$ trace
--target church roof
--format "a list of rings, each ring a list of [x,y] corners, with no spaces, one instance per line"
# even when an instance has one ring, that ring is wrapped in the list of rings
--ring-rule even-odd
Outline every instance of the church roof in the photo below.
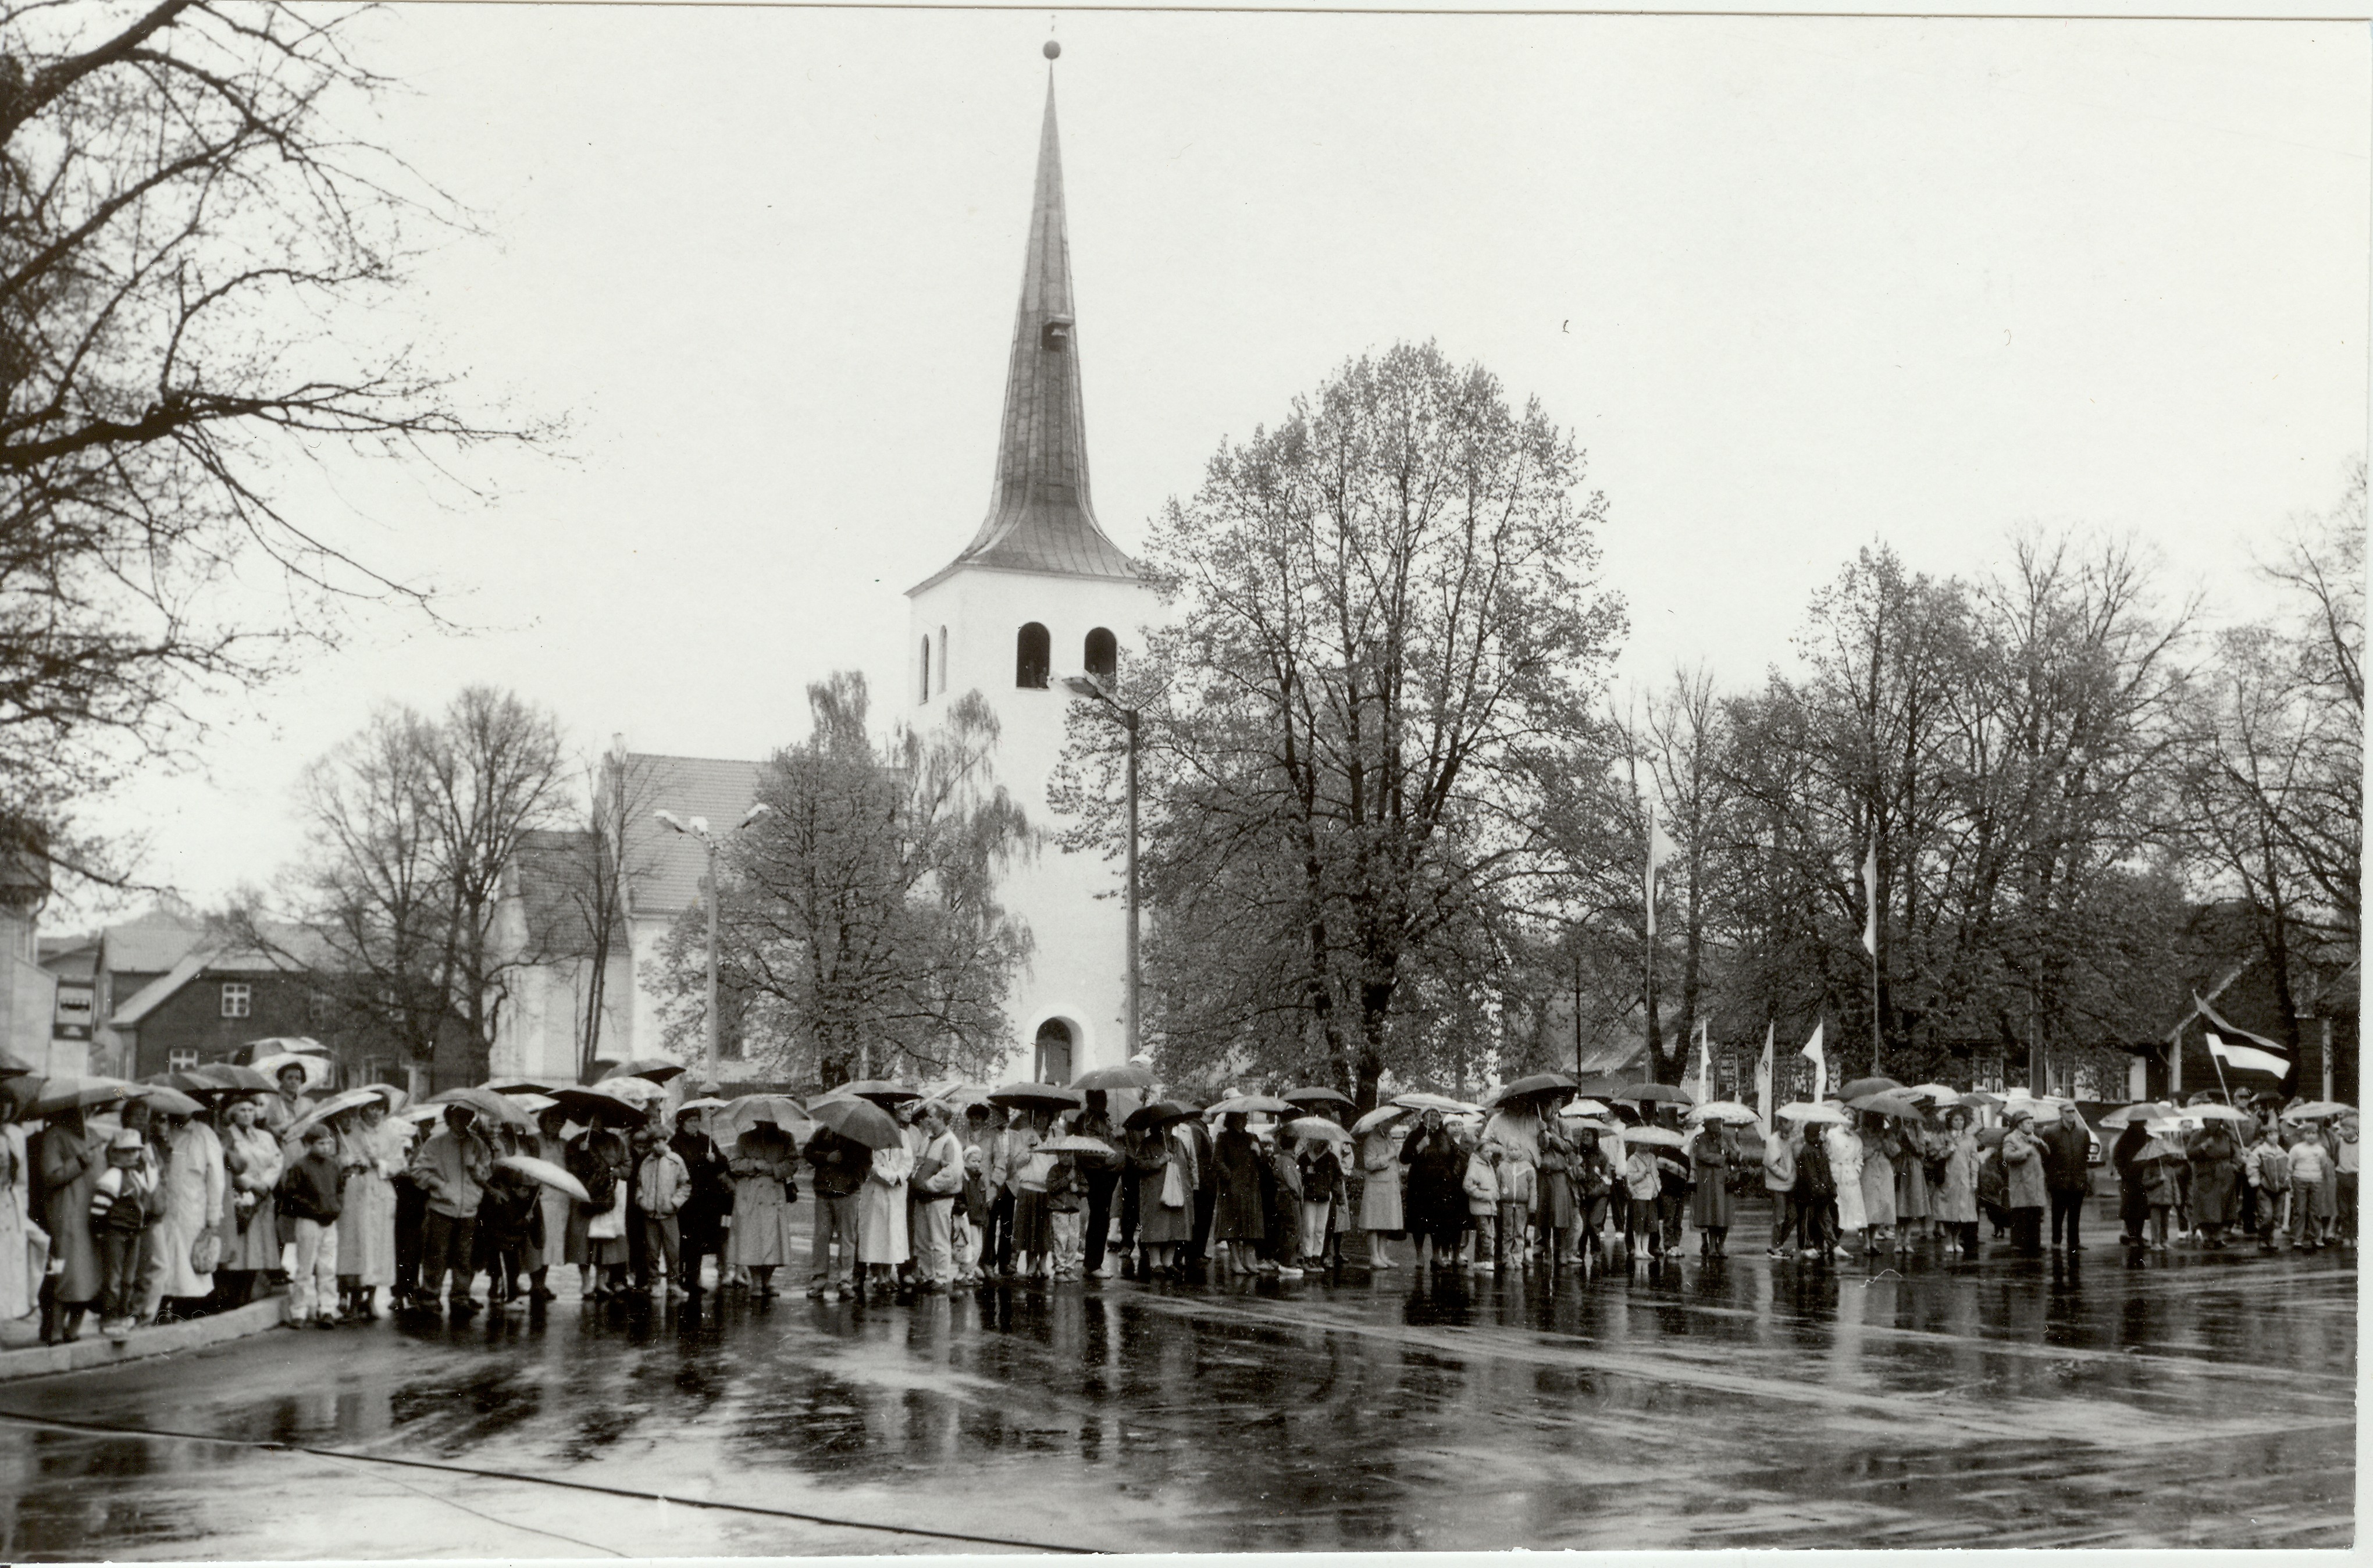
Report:
[[[967,566],[1130,580],[1140,576],[1137,565],[1105,534],[1094,516],[1091,495],[1055,99],[1050,78],[1045,111],[1023,273],[1011,349],[991,504],[978,532],[956,559],[920,587]]]

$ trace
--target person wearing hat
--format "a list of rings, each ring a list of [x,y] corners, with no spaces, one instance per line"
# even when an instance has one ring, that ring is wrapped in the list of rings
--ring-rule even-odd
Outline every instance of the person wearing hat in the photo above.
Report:
[[[143,1233],[160,1220],[164,1210],[158,1192],[162,1176],[142,1133],[127,1127],[115,1134],[106,1146],[104,1166],[98,1169],[87,1204],[87,1222],[99,1258],[100,1330],[111,1340],[123,1340],[140,1312],[140,1242]],[[65,1339],[77,1338],[80,1308],[76,1306]]]
[[[706,1129],[701,1109],[678,1108],[670,1146],[682,1161],[689,1177],[689,1195],[677,1216],[684,1289],[692,1295],[701,1294],[703,1258],[717,1258],[719,1286],[725,1284],[728,1268],[723,1257],[726,1217],[733,1208],[733,1186],[728,1160]]]
[[[2004,1113],[2007,1129],[2001,1151],[2006,1179],[2006,1204],[2011,1219],[2011,1238],[2014,1247],[2023,1255],[2035,1256],[2042,1251],[2042,1219],[2047,1201],[2044,1143],[2034,1134],[2031,1108],[2015,1106]]]
[[[285,1167],[276,1195],[279,1212],[291,1220],[295,1232],[295,1260],[286,1326],[300,1328],[310,1322],[326,1329],[336,1327],[338,1319],[338,1222],[343,1210],[345,1174],[338,1162],[336,1132],[326,1123],[315,1123],[299,1139],[301,1156]]]
[[[457,1276],[450,1310],[456,1318],[468,1317],[479,1305],[473,1296],[474,1232],[485,1184],[493,1171],[493,1154],[474,1127],[474,1115],[469,1106],[457,1104],[445,1106],[443,1126],[415,1153],[408,1167],[413,1180],[426,1195],[420,1286],[421,1305],[433,1311],[438,1306],[449,1269]]]

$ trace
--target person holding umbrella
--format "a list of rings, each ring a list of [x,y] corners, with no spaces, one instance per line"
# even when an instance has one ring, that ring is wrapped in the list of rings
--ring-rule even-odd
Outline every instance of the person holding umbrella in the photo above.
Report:
[[[583,1134],[565,1146],[563,1166],[587,1190],[587,1200],[572,1205],[564,1239],[563,1260],[579,1268],[580,1293],[584,1300],[602,1300],[623,1293],[631,1257],[625,1232],[626,1194],[633,1170],[632,1155],[620,1133],[604,1121],[619,1113],[586,1102],[584,1109],[590,1121]]]
[[[1777,1259],[1788,1256],[1788,1243],[1797,1223],[1796,1209],[1792,1198],[1796,1179],[1798,1150],[1801,1140],[1801,1128],[1793,1124],[1786,1128],[1770,1128],[1764,1140],[1761,1163],[1764,1187],[1773,1210],[1773,1222],[1766,1257]]]
[[[727,1160],[703,1124],[704,1106],[689,1106],[678,1108],[670,1147],[683,1163],[689,1177],[689,1195],[677,1216],[683,1287],[691,1295],[702,1294],[703,1259],[716,1258],[720,1289],[728,1270],[723,1257],[726,1217],[733,1209],[734,1191]]]
[[[2007,1180],[2005,1207],[2009,1210],[2013,1246],[2024,1256],[2037,1256],[2042,1251],[2041,1226],[2048,1195],[2044,1144],[2033,1130],[2031,1107],[2015,1105],[2005,1112],[2006,1130],[2000,1151]]]
[[[1691,1219],[1701,1235],[1701,1257],[1715,1258],[1724,1257],[1732,1204],[1727,1177],[1735,1158],[1726,1127],[1712,1118],[1701,1122],[1689,1144],[1692,1182]]]
[[[2190,1221],[2207,1249],[2222,1249],[2226,1229],[2237,1220],[2239,1203],[2240,1148],[2231,1130],[2229,1107],[2215,1106],[2209,1108],[2226,1115],[2204,1117],[2204,1124],[2191,1139],[2187,1152],[2190,1178]],[[2294,1216],[2297,1214],[2296,1169],[2294,1173]]]
[[[794,1244],[791,1234],[792,1209],[798,1200],[797,1157],[789,1137],[774,1122],[757,1122],[737,1138],[727,1165],[733,1183],[733,1223],[727,1235],[726,1263],[750,1270],[755,1298],[766,1301],[777,1295],[771,1281],[777,1269],[791,1263]]]
[[[1825,1134],[1835,1128],[1830,1126],[1817,1133],[1809,1120],[1805,1126],[1795,1162],[1795,1185],[1791,1195],[1796,1216],[1796,1229],[1804,1258],[1833,1264],[1837,1241],[1836,1218],[1837,1179],[1829,1161],[1829,1141]]]
[[[1116,1199],[1121,1174],[1119,1162],[1112,1156],[1083,1153],[1073,1155],[1073,1165],[1084,1179],[1086,1193],[1084,1225],[1081,1239],[1081,1268],[1087,1279],[1109,1278],[1105,1261]],[[1070,1131],[1111,1144],[1119,1137],[1109,1117],[1107,1091],[1098,1088],[1083,1090],[1084,1106],[1073,1117]]]
[[[1934,1220],[1959,1245],[1965,1260],[1974,1261],[1978,1255],[1978,1210],[1976,1193],[1979,1151],[1970,1111],[1958,1106],[1946,1113],[1941,1140],[1945,1152],[1940,1175],[1931,1193]]]
[[[234,1234],[216,1271],[217,1293],[226,1306],[242,1305],[252,1296],[256,1277],[278,1269],[281,1256],[275,1194],[285,1161],[280,1141],[262,1125],[263,1106],[253,1095],[234,1098],[225,1108],[227,1125],[223,1137],[225,1168],[229,1185]]]
[[[1440,1111],[1430,1107],[1421,1112],[1417,1129],[1404,1141],[1397,1158],[1408,1172],[1406,1211],[1407,1226],[1415,1243],[1414,1266],[1422,1269],[1439,1261],[1454,1261],[1466,1220],[1466,1199],[1462,1185],[1464,1156],[1448,1131]]]
[[[1387,1110],[1370,1113],[1355,1124],[1356,1155],[1363,1177],[1360,1199],[1359,1224],[1368,1238],[1368,1252],[1372,1269],[1390,1269],[1397,1267],[1387,1244],[1402,1235],[1406,1227],[1400,1154],[1406,1129],[1405,1113],[1392,1114]]]
[[[1222,1273],[1233,1277],[1257,1272],[1257,1252],[1268,1234],[1263,1211],[1262,1154],[1257,1141],[1247,1129],[1247,1113],[1232,1111],[1224,1116],[1222,1130],[1214,1141],[1216,1200],[1210,1235]]]
[[[1821,1135],[1834,1188],[1832,1201],[1834,1215],[1829,1230],[1829,1250],[1859,1243],[1867,1222],[1862,1177],[1864,1148],[1858,1133],[1843,1117],[1838,1121],[1826,1125]]]
[[[859,1195],[872,1162],[871,1149],[823,1125],[812,1134],[801,1154],[812,1172],[808,1187],[814,1199],[808,1296],[831,1302],[857,1293],[859,1278]]]

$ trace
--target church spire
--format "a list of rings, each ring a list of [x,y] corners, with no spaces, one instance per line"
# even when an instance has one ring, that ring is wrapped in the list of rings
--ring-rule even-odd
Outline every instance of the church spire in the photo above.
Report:
[[[1136,578],[1137,566],[1107,538],[1095,520],[1091,497],[1055,97],[1050,67],[1022,284],[1016,317],[990,507],[980,530],[951,568],[973,565],[1101,578]]]

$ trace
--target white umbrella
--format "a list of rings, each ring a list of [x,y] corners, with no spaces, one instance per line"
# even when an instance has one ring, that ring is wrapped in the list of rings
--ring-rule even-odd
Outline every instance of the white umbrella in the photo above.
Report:
[[[1609,1107],[1596,1099],[1579,1098],[1569,1102],[1561,1109],[1560,1116],[1568,1118],[1591,1117],[1606,1117],[1611,1115]]]
[[[623,1077],[605,1080],[592,1086],[592,1092],[609,1095],[631,1106],[645,1108],[666,1098],[667,1091],[663,1085],[640,1077]]]
[[[1713,1120],[1743,1124],[1759,1124],[1760,1119],[1752,1108],[1737,1102],[1712,1102],[1692,1107],[1685,1115],[1685,1120],[1695,1122]]]
[[[1414,1114],[1409,1107],[1387,1104],[1364,1114],[1353,1123],[1351,1130],[1354,1134],[1364,1135]]]
[[[1686,1141],[1678,1131],[1660,1127],[1644,1126],[1622,1128],[1619,1134],[1626,1144],[1649,1144],[1678,1148],[1686,1146]]]
[[[291,1065],[298,1067],[305,1073],[304,1087],[310,1090],[326,1083],[333,1072],[333,1063],[328,1057],[306,1052],[283,1051],[263,1057],[251,1064],[253,1069],[276,1082],[280,1071]]]
[[[1479,1112],[1479,1107],[1471,1104],[1428,1093],[1417,1092],[1397,1095],[1393,1103],[1397,1106],[1413,1110],[1431,1109],[1446,1114],[1464,1114]]]
[[[1783,1106],[1775,1114],[1779,1118],[1805,1122],[1819,1122],[1844,1125],[1848,1119],[1845,1113],[1833,1106],[1800,1102]]]
[[[2230,1106],[2220,1104],[2204,1104],[2183,1107],[2180,1113],[2185,1117],[2196,1117],[2202,1120],[2219,1120],[2246,1123],[2252,1119],[2249,1114]]]

